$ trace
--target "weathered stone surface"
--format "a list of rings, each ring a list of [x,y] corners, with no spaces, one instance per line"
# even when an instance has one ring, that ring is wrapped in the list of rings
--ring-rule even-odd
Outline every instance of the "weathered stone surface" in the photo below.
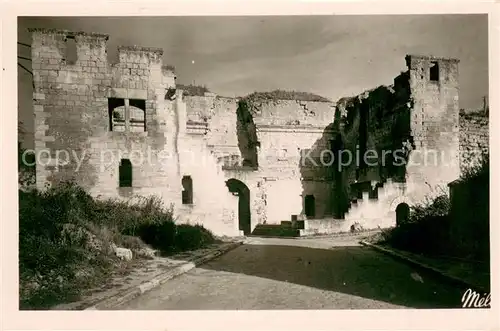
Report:
[[[489,120],[488,115],[484,113],[468,114],[460,114],[460,167],[462,172],[479,165],[483,158],[483,156],[489,154]]]

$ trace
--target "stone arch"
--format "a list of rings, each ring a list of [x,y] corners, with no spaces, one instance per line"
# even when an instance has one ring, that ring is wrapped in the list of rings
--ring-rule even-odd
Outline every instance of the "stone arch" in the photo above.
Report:
[[[245,235],[251,234],[251,221],[250,198],[250,191],[248,187],[242,181],[232,178],[226,181],[226,185],[228,189],[233,195],[238,196],[238,212],[239,230],[243,231]]]
[[[410,208],[408,204],[404,202],[403,202],[399,204],[398,204],[395,211],[396,215],[396,224],[397,226],[407,222],[410,215]]]
[[[402,203],[404,203],[410,206],[411,204],[411,202],[409,198],[405,196],[402,195],[397,197],[390,203],[389,210],[392,211],[396,211],[397,206]]]

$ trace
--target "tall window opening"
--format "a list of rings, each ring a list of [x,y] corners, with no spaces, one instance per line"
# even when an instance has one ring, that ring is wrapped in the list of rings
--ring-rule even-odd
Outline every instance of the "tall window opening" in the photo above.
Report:
[[[430,80],[433,81],[439,81],[439,67],[438,62],[431,62],[430,73]]]
[[[182,204],[193,204],[193,187],[192,178],[189,176],[183,176],[182,181],[183,190],[182,193]]]
[[[310,218],[314,218],[315,216],[315,199],[314,195],[306,195],[304,201],[304,209],[306,217]]]
[[[125,131],[125,99],[117,98],[108,98],[108,111],[109,119],[110,131],[114,131],[121,132]]]
[[[146,122],[145,118],[146,102],[145,100],[133,99],[129,99],[130,121],[130,132],[146,132]]]
[[[132,187],[132,165],[129,159],[121,159],[120,165],[119,168],[119,186],[122,187]]]
[[[66,47],[65,56],[66,64],[70,65],[74,65],[76,63],[77,59],[77,50],[76,41],[74,37],[75,36],[67,36],[66,39]]]

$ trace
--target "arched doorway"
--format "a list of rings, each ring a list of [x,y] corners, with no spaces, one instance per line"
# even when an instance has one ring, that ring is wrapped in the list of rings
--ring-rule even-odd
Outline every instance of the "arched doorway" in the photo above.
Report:
[[[315,199],[314,195],[306,195],[304,199],[304,212],[307,218],[314,218],[315,216]]]
[[[395,211],[396,211],[396,225],[400,225],[408,221],[410,214],[410,209],[408,204],[406,203],[401,203],[399,204],[398,204]]]
[[[238,210],[239,230],[243,231],[245,235],[251,234],[251,223],[250,200],[250,191],[246,185],[242,182],[238,180],[233,178],[226,181],[226,185],[232,194],[238,196]]]

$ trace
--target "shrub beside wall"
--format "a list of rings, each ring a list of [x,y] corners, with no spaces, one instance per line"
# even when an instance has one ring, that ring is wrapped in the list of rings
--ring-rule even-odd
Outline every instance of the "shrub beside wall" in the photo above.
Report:
[[[395,248],[410,251],[415,253],[434,254],[442,254],[448,251],[449,245],[449,231],[450,221],[449,214],[450,202],[447,196],[439,196],[435,200],[412,206],[408,222],[389,230],[384,233],[384,241]]]
[[[112,271],[126,266],[127,262],[119,260],[115,255],[112,245],[131,249],[135,258],[141,258],[140,252],[149,246],[168,253],[200,248],[215,242],[213,234],[201,226],[176,225],[171,208],[165,208],[158,197],[141,198],[133,203],[114,200],[99,201],[94,199],[81,188],[71,183],[66,183],[43,192],[35,190],[27,191],[19,190],[19,260],[20,282],[20,308],[25,309],[47,308],[62,302],[74,301],[86,290],[105,281]]]
[[[409,222],[396,227],[383,233],[383,243],[387,244],[396,248],[413,252],[431,255],[443,255],[489,262],[489,161],[487,156],[482,163],[464,173],[460,179],[450,183],[450,199],[446,196],[441,196],[428,203],[412,206]]]

